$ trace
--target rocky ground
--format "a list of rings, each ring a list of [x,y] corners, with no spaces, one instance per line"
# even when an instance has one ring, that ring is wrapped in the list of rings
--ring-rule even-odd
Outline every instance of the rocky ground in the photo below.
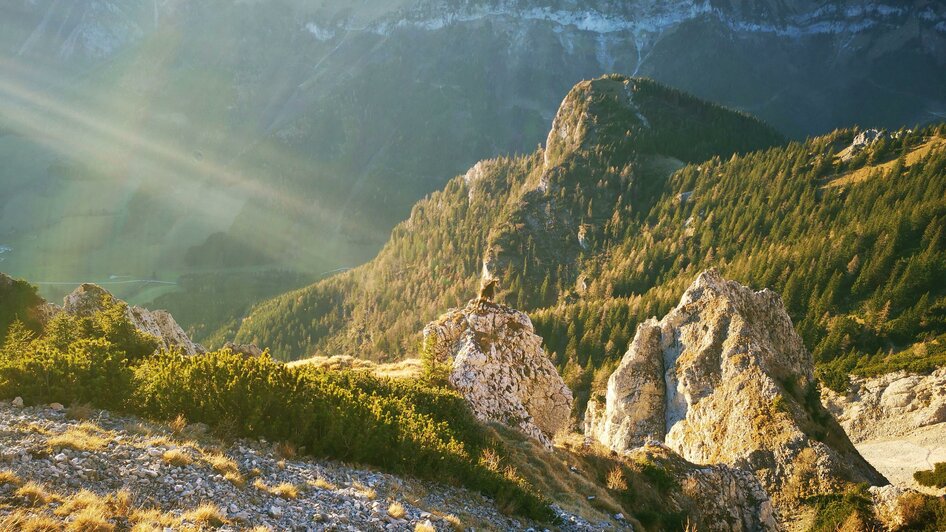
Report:
[[[935,425],[919,428],[899,436],[882,439],[864,441],[856,444],[858,451],[892,483],[902,488],[911,488],[932,495],[946,495],[946,489],[938,489],[921,485],[914,480],[913,475],[918,470],[932,470],[937,462],[946,462],[946,423],[940,423]]]
[[[76,523],[71,513],[82,488],[105,498],[119,492],[132,499],[134,507],[162,513],[166,531],[209,523],[226,531],[258,528],[278,530],[396,530],[529,529],[533,524],[502,515],[490,500],[460,488],[407,479],[334,462],[296,458],[294,448],[261,441],[239,440],[227,445],[207,436],[205,427],[184,424],[156,425],[131,417],[118,417],[102,410],[64,409],[61,405],[24,407],[17,401],[0,403],[0,524],[13,513],[57,517],[62,524]],[[577,530],[595,529],[578,517],[562,513],[563,529]],[[132,528],[143,509],[111,520],[118,529]],[[49,497],[30,497],[23,486],[33,481],[48,493]],[[221,519],[211,519],[193,510],[209,503]]]

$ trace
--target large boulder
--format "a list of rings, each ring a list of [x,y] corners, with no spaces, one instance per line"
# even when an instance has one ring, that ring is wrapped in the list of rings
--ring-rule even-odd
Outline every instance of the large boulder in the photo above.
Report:
[[[500,422],[515,427],[550,448],[552,436],[567,426],[573,402],[572,394],[543,350],[541,337],[535,334],[532,322],[526,314],[502,305],[472,301],[464,308],[451,310],[424,328],[424,342],[438,361],[451,364],[449,378],[450,384],[464,396],[476,416],[483,420]]]
[[[769,290],[755,291],[721,277],[713,270],[702,273],[682,297],[681,303],[661,320],[652,319],[642,324],[621,363],[609,380],[605,399],[593,401],[586,416],[585,432],[616,452],[627,452],[651,439],[661,441],[688,460],[700,464],[727,464],[753,472],[777,504],[794,502],[809,495],[834,492],[853,482],[883,485],[887,480],[860,456],[844,432],[819,401],[811,354],[806,350],[778,296]]]
[[[151,311],[137,306],[127,305],[125,314],[129,321],[139,330],[155,337],[159,340],[159,349],[177,348],[187,354],[192,355],[205,352],[204,348],[190,339],[185,332],[169,313],[161,310]],[[85,316],[102,309],[106,300],[115,299],[108,291],[98,285],[87,283],[81,285],[64,298],[62,311],[79,316]]]

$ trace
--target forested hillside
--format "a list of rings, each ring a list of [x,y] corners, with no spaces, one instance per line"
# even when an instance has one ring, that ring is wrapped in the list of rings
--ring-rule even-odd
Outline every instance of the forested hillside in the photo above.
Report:
[[[362,267],[264,303],[253,311],[237,332],[237,341],[255,342],[272,348],[275,356],[291,360],[316,352],[335,354],[348,353],[377,360],[415,352],[416,336],[423,324],[474,295],[486,254],[510,303],[527,309],[551,304],[571,289],[580,274],[585,256],[606,250],[605,241],[592,245],[616,203],[622,209],[644,209],[654,198],[672,169],[716,154],[725,156],[782,142],[781,137],[762,122],[646,80],[615,77],[581,83],[565,98],[549,136],[549,148],[530,155],[484,161],[414,207],[410,219],[396,227],[389,242],[376,259]]]
[[[702,153],[695,151],[697,127],[673,137],[675,113],[691,103],[690,98],[632,79],[633,98],[620,99],[620,77],[576,87],[563,104],[546,148],[528,156],[484,161],[414,208],[411,218],[398,227],[379,257],[364,267],[262,304],[244,321],[237,338],[272,347],[278,357],[295,358],[316,352],[385,359],[417,354],[417,333],[427,320],[474,295],[483,267],[500,279],[504,301],[530,312],[550,352],[581,399],[596,380],[603,380],[643,319],[666,312],[702,268],[717,267],[730,279],[780,292],[829,386],[843,388],[846,373],[879,373],[900,367],[927,370],[946,358],[946,290],[941,280],[946,276],[946,127],[934,126],[857,139],[857,129],[743,154],[735,153],[776,143],[769,129],[743,116],[722,111],[703,121],[705,138],[720,141]],[[714,127],[743,133],[745,137],[723,139]],[[729,120],[744,120],[743,127],[733,127]]]

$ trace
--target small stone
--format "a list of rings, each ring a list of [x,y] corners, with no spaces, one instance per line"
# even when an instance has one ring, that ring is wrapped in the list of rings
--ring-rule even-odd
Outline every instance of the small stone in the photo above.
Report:
[[[623,521],[625,518],[623,514],[624,513],[618,513],[614,515],[614,519],[619,521]]]
[[[14,398],[11,405],[17,408],[23,408],[24,404],[23,398],[18,396]]]
[[[49,408],[53,410],[53,411],[60,412],[66,409],[65,408],[61,403],[54,403],[56,402],[49,404]]]
[[[64,462],[68,460],[68,456],[64,453],[60,453],[54,456],[54,460],[57,462]]]
[[[280,506],[272,505],[268,510],[268,512],[271,517],[278,518],[282,516],[283,514],[283,510]]]

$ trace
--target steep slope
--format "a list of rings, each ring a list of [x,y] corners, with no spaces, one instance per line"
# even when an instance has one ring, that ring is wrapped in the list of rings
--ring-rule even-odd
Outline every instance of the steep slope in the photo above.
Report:
[[[395,223],[405,218],[416,201],[480,159],[507,153],[526,153],[544,139],[562,95],[578,81],[616,71],[651,77],[703,97],[754,113],[794,137],[856,123],[893,128],[943,117],[946,20],[942,4],[925,0],[894,2],[824,0],[751,2],[692,0],[582,1],[474,0],[195,2],[172,0],[38,0],[7,2],[0,8],[0,51],[5,63],[0,91],[0,246],[10,247],[3,269],[39,281],[103,280],[113,274],[167,280],[193,271],[281,267],[320,273],[359,264],[375,255]],[[153,287],[124,286],[120,297],[146,303],[161,293]],[[44,295],[53,298],[54,285],[43,285]]]
[[[813,371],[813,361],[776,294],[767,290],[758,292],[722,278],[716,270],[702,273],[684,294],[678,306],[659,321],[653,319],[641,324],[629,349],[608,382],[606,399],[591,401],[585,419],[585,432],[616,452],[626,452],[652,439],[663,442],[694,463],[724,463],[753,472],[785,514],[809,497],[843,491],[846,483],[888,484],[884,478],[859,455],[841,427],[820,403]]]
[[[668,173],[687,161],[767,147],[781,138],[761,122],[644,79],[611,76],[578,84],[564,100],[549,137],[549,147],[528,156],[482,162],[413,209],[411,218],[397,227],[380,255],[367,265],[261,305],[242,322],[236,340],[270,346],[277,357],[296,358],[316,351],[328,354],[350,353],[369,358],[392,357],[416,349],[416,333],[445,308],[455,307],[469,298],[483,270],[500,276],[500,285],[518,308],[532,308],[554,302],[575,283],[586,264],[611,245],[604,229],[614,212],[631,212],[647,208],[664,186]]]

